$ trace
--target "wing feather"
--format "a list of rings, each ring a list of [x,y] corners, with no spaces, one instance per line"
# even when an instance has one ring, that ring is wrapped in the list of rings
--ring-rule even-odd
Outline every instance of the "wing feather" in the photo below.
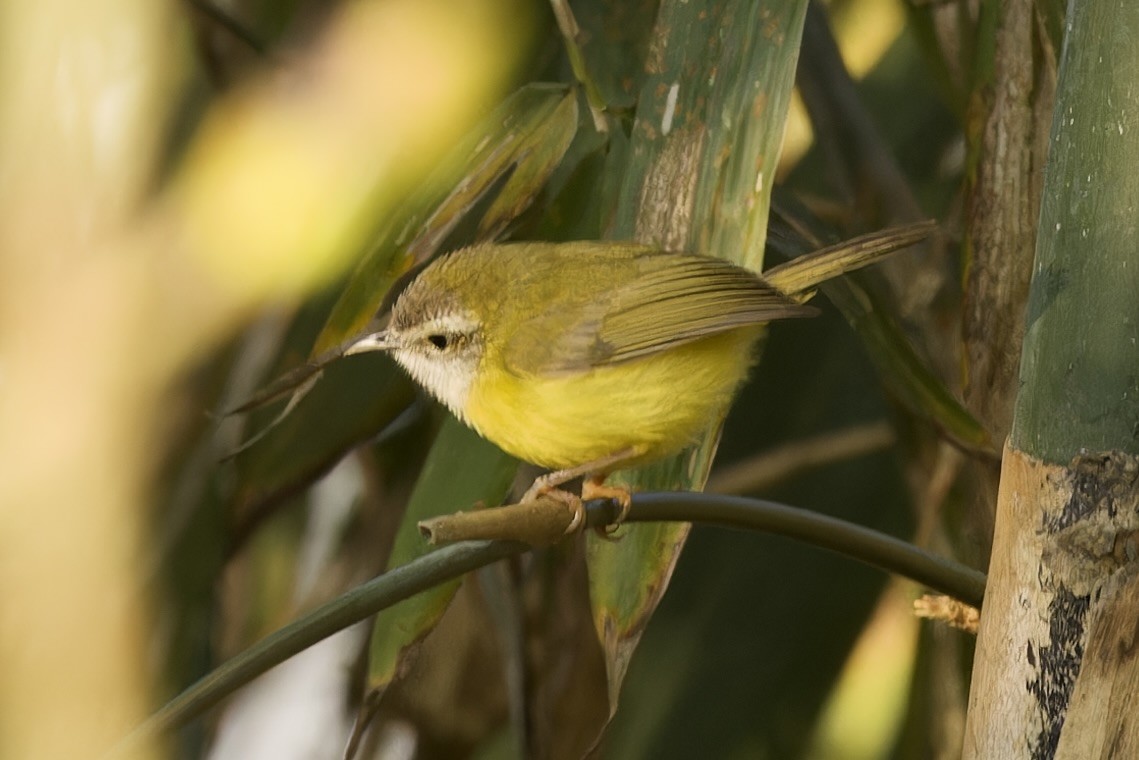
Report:
[[[576,299],[567,307],[552,307],[536,317],[506,347],[507,364],[515,371],[540,374],[562,374],[617,364],[653,354],[712,335],[781,318],[809,316],[817,312],[812,307],[801,305],[766,283],[750,271],[715,258],[684,254],[656,252],[634,258],[631,275],[615,288],[594,294],[587,300]]]

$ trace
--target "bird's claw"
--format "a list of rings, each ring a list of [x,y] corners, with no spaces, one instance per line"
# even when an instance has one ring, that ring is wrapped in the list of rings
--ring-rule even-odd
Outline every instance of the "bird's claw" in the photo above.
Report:
[[[572,517],[565,529],[565,535],[572,535],[581,529],[585,521],[585,512],[582,498],[570,492],[553,487],[540,479],[526,491],[521,500],[522,503],[532,503],[544,498],[554,501],[572,510]]]
[[[597,499],[610,499],[616,502],[619,508],[618,514],[612,522],[598,528],[598,533],[603,537],[611,539],[627,518],[631,507],[631,493],[627,488],[619,486],[607,486],[592,479],[585,479],[582,488],[582,502]]]

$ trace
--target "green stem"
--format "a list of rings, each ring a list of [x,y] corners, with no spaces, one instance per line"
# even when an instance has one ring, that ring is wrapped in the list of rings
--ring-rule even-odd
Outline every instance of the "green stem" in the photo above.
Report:
[[[162,707],[135,730],[112,753],[113,757],[130,756],[131,749],[147,738],[175,729],[196,718],[234,692],[268,670],[320,641],[401,601],[471,571],[531,548],[516,542],[490,541],[470,541],[445,547],[383,574],[349,591],[263,639],[209,673]]]
[[[202,678],[162,707],[122,742],[113,756],[125,755],[142,740],[175,729],[191,721],[258,676],[314,644],[409,597],[478,568],[529,549],[522,543],[499,541],[468,541],[444,547],[377,577],[344,594],[263,639]],[[754,499],[698,493],[635,493],[627,522],[688,521],[782,535],[812,544],[909,578],[979,608],[986,584],[984,574],[947,559],[938,557],[901,540],[843,520],[773,502]],[[587,526],[603,526],[616,516],[616,504],[602,500],[587,503]]]
[[[695,493],[648,493],[635,495],[628,521],[690,521],[780,535],[835,552],[894,574],[903,576],[979,608],[983,599],[986,580],[985,574],[948,559],[936,556],[900,539],[826,515],[769,501],[741,497]]]
[[[1028,302],[1011,446],[1049,464],[1067,465],[1083,453],[1119,450],[1139,455],[1139,229],[1136,225],[1139,191],[1139,93],[1133,73],[1139,69],[1139,49],[1135,47],[1134,31],[1139,25],[1139,5],[1115,0],[1087,0],[1069,4],[1039,219],[1036,253]]]
[[[583,89],[596,131],[605,135],[609,130],[608,124],[604,116],[607,106],[596,84],[589,74],[580,42],[581,33],[567,0],[551,0],[551,7],[564,42],[567,54],[574,76]]]

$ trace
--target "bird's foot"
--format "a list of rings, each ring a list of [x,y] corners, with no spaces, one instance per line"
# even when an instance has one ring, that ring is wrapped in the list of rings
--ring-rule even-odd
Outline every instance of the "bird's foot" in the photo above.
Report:
[[[585,520],[585,514],[582,497],[557,487],[563,482],[549,476],[560,473],[552,473],[538,478],[522,497],[521,503],[532,503],[544,498],[557,502],[572,511],[572,517],[565,530],[565,535],[570,535],[581,529]]]
[[[610,499],[616,501],[619,507],[619,511],[614,521],[598,528],[598,532],[604,537],[611,538],[627,518],[631,505],[631,493],[628,488],[621,486],[606,486],[600,478],[590,477],[583,482],[581,500],[586,501],[597,499]]]

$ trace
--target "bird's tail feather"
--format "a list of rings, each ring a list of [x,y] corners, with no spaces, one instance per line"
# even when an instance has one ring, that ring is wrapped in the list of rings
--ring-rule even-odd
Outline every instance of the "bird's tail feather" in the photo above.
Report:
[[[796,258],[762,273],[764,280],[785,294],[802,301],[810,296],[817,285],[844,273],[864,267],[927,238],[937,227],[936,222],[930,220],[867,234]]]

